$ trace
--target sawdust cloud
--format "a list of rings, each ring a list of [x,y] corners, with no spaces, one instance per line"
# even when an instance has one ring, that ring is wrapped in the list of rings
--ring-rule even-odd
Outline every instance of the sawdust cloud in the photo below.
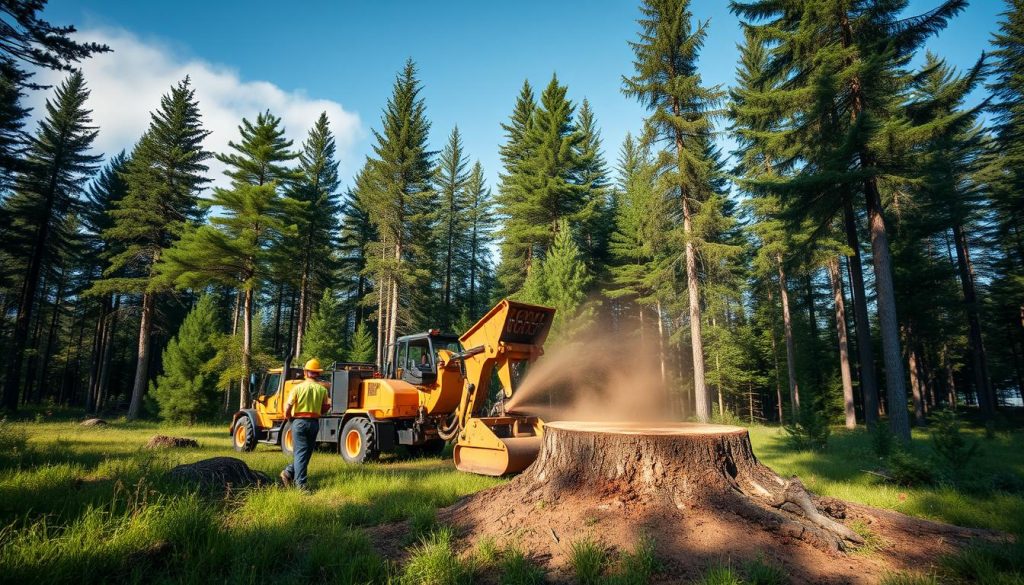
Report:
[[[662,421],[672,419],[668,388],[661,372],[658,346],[646,346],[625,335],[608,336],[607,332],[591,331],[576,340],[551,348],[531,366],[512,397],[505,406],[507,412],[534,415],[548,421]]]

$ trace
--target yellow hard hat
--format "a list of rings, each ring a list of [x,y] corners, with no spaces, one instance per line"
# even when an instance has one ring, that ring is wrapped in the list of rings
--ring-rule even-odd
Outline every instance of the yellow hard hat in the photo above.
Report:
[[[318,359],[314,358],[308,360],[305,364],[303,369],[306,371],[320,372],[324,371],[323,370],[320,363]]]

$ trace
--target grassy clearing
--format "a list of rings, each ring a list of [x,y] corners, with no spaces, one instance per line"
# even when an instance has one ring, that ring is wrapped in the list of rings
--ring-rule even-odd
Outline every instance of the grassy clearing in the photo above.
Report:
[[[878,469],[883,464],[872,449],[871,438],[866,432],[835,429],[824,452],[801,452],[788,448],[786,432],[774,427],[755,426],[750,429],[754,450],[760,460],[783,476],[798,475],[809,489],[819,494],[901,512],[910,515],[965,526],[995,529],[1024,535],[1024,486],[1019,485],[1024,477],[1024,450],[1020,449],[1024,436],[1021,431],[995,433],[994,437],[986,439],[984,431],[972,429],[964,431],[981,446],[979,453],[961,473],[970,479],[957,487],[950,482],[940,481],[934,485],[907,487],[898,485],[866,472]],[[931,442],[927,431],[914,430],[911,451],[923,458],[929,455]]]
[[[377,556],[361,527],[411,518],[415,527],[427,533],[432,527],[435,510],[469,493],[497,484],[499,480],[456,473],[446,459],[392,460],[362,467],[347,466],[335,453],[317,453],[311,467],[311,483],[318,489],[312,496],[277,488],[238,492],[212,498],[166,480],[163,473],[175,465],[221,455],[236,456],[224,427],[181,427],[119,423],[103,427],[82,428],[72,422],[4,424],[0,434],[0,565],[5,578],[39,583],[164,582],[170,583],[263,582],[302,583],[317,580],[344,583],[386,582],[399,572]],[[275,477],[288,460],[277,450],[261,446],[253,453],[240,456],[252,467]],[[150,452],[140,446],[156,433],[196,438],[201,448]]]
[[[221,455],[235,456],[225,426],[166,426],[149,423],[117,423],[103,427],[79,427],[74,421],[0,423],[0,572],[5,580],[44,583],[154,582],[159,583],[302,583],[316,581],[344,583],[469,583],[483,579],[510,585],[544,583],[545,574],[535,561],[517,549],[501,549],[487,540],[462,554],[451,530],[436,523],[436,509],[502,481],[456,472],[448,459],[393,459],[361,467],[346,466],[336,454],[325,451],[315,455],[311,468],[312,496],[275,488],[212,496],[166,481],[163,473],[178,464]],[[981,445],[981,454],[971,463],[972,491],[946,484],[910,488],[893,485],[860,470],[878,468],[869,435],[836,430],[825,453],[799,453],[788,448],[784,431],[756,426],[750,431],[758,457],[782,474],[798,474],[818,493],[953,523],[1024,533],[1024,495],[1012,489],[1024,475],[1024,452],[1017,447],[1024,434],[999,433],[987,440],[981,432],[971,432]],[[633,551],[608,552],[597,540],[580,544],[573,558],[580,582],[629,585],[647,582],[658,569],[650,541],[639,542]],[[1022,559],[1019,547],[972,550],[946,562],[940,577],[970,582],[1021,583]],[[377,555],[364,533],[364,527],[410,518],[411,532],[401,544],[410,548],[409,562],[397,567]],[[788,581],[776,566],[751,564],[733,568],[708,567],[704,581],[776,584]],[[277,449],[261,446],[253,453],[239,455],[252,467],[274,477],[288,461]],[[157,433],[197,438],[201,448],[151,452],[140,447]],[[893,575],[892,583],[930,583],[930,575]],[[916,432],[914,449],[928,449],[928,436]]]

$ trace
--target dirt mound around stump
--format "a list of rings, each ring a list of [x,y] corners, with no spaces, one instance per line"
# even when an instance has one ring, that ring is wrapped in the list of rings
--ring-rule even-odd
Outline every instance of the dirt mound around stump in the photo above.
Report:
[[[244,462],[236,458],[228,457],[215,457],[177,466],[168,472],[169,476],[180,481],[197,483],[206,488],[223,489],[229,487],[235,488],[256,487],[272,484],[270,478],[264,473],[250,469]]]
[[[155,435],[143,446],[148,449],[165,448],[198,448],[199,444],[196,440],[189,438],[160,435]]]
[[[784,568],[794,583],[875,583],[889,571],[912,570],[928,573],[941,557],[974,540],[1000,538],[996,532],[960,528],[807,493],[797,478],[783,479],[758,461],[752,452],[747,431],[740,427],[683,423],[555,423],[547,424],[539,459],[523,473],[506,484],[473,494],[438,512],[438,521],[458,528],[464,546],[473,548],[482,537],[492,539],[501,547],[516,546],[544,565],[555,582],[572,582],[569,560],[572,543],[588,537],[611,549],[630,550],[646,535],[653,539],[662,570],[656,582],[672,583],[696,580],[710,565],[725,564],[737,567],[760,556]],[[385,555],[400,559],[406,552],[394,544],[409,526],[387,525],[371,531],[371,536]]]
[[[105,420],[98,418],[92,418],[84,420],[80,423],[80,426],[92,427],[93,426],[100,426],[109,424]]]

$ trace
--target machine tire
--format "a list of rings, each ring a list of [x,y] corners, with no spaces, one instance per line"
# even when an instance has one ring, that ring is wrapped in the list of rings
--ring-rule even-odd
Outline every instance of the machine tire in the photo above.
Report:
[[[257,442],[256,431],[252,424],[251,419],[247,416],[242,416],[236,421],[235,426],[232,432],[232,441],[235,450],[241,452],[249,452],[255,449]]]
[[[292,434],[292,421],[287,421],[281,430],[280,439],[280,446],[284,454],[289,457],[294,457],[294,442]]]
[[[342,457],[347,463],[358,464],[369,462],[378,458],[379,452],[374,426],[371,421],[363,417],[356,417],[347,421],[343,427],[339,440],[339,450]]]

